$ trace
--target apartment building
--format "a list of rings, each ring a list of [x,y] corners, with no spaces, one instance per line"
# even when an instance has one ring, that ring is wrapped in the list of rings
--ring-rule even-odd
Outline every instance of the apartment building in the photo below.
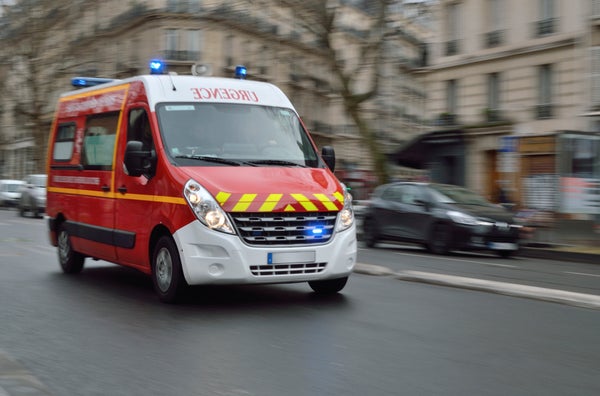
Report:
[[[429,44],[429,66],[423,71],[428,93],[427,111],[435,120],[433,130],[417,139],[396,156],[399,162],[408,162],[427,168],[434,180],[465,185],[495,200],[499,185],[509,190],[510,198],[521,207],[528,207],[560,214],[576,213],[594,216],[593,205],[600,195],[581,192],[572,194],[570,177],[589,180],[593,189],[600,177],[600,164],[596,159],[600,154],[598,135],[600,127],[600,0],[441,0],[434,7],[435,37]]]
[[[166,62],[168,71],[190,75],[191,69],[216,76],[232,76],[236,65],[243,64],[249,68],[249,78],[272,82],[282,88],[293,101],[319,146],[331,145],[335,147],[340,168],[367,174],[372,165],[370,155],[358,133],[357,128],[345,113],[342,99],[334,89],[336,82],[324,53],[315,38],[289,9],[280,5],[276,0],[247,1],[199,0],[154,0],[127,2],[117,0],[95,1],[78,0],[80,5],[74,20],[48,35],[52,38],[51,49],[57,53],[60,64],[47,65],[64,71],[59,75],[52,75],[56,83],[48,97],[49,106],[53,106],[60,92],[72,89],[69,85],[70,77],[78,75],[117,78],[147,73],[149,60],[159,58]],[[397,26],[397,33],[388,44],[392,50],[387,52],[383,91],[365,107],[366,119],[371,122],[384,148],[389,151],[420,130],[426,117],[424,109],[425,99],[424,89],[410,75],[421,59],[419,30],[409,33],[401,26]],[[31,164],[31,145],[35,145],[26,126],[13,117],[10,98],[6,98],[0,118],[2,140],[0,144],[0,174],[20,178]],[[353,4],[340,2],[345,30],[347,48],[343,48],[344,62],[352,62],[352,57],[361,56],[351,45],[364,38],[370,16],[367,11]],[[24,81],[11,81],[10,86],[17,86]],[[52,114],[48,111],[48,124]]]

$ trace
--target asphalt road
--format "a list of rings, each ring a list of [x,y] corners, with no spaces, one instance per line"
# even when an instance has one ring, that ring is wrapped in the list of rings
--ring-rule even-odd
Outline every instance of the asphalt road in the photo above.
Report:
[[[600,395],[600,316],[597,310],[467,289],[404,281],[394,276],[353,275],[342,294],[328,298],[314,296],[307,284],[242,287],[205,287],[192,289],[180,306],[159,304],[148,278],[135,271],[102,262],[86,261],[86,269],[77,276],[65,276],[59,271],[55,249],[48,245],[44,220],[18,218],[14,212],[0,211],[0,394],[84,395],[405,395]],[[527,286],[551,286],[560,275],[541,271],[554,262],[518,258],[507,262],[518,265],[519,270],[469,262],[487,262],[488,258],[468,256],[433,257],[414,250],[394,248],[359,251],[362,264],[381,265],[399,271],[437,272],[447,270],[447,275],[490,276],[490,281],[519,280],[523,272]],[[563,283],[575,292],[598,290],[593,280],[575,278]],[[574,273],[590,269],[576,266]],[[489,262],[504,264],[499,258]]]

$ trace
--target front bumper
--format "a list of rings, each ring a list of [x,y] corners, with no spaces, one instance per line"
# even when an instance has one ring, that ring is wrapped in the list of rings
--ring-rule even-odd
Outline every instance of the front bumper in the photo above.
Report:
[[[187,283],[191,285],[204,284],[257,284],[301,282],[345,277],[350,275],[356,262],[357,248],[355,224],[349,229],[335,234],[328,243],[319,245],[273,246],[254,247],[243,243],[239,237],[210,230],[198,221],[194,221],[175,232],[174,237],[180,253],[183,271]]]
[[[519,239],[521,227],[517,225],[502,224],[501,226],[496,225],[490,226],[476,226],[454,225],[453,238],[452,242],[453,248],[461,250],[482,250],[505,251],[515,251],[519,249]]]

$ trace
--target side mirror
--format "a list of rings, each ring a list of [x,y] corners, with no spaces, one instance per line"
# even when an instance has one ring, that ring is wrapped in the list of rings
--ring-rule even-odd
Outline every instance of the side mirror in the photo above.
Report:
[[[335,170],[335,152],[332,146],[324,146],[322,149],[321,155],[324,161],[329,168],[332,172]]]
[[[153,151],[143,150],[143,143],[140,141],[128,141],[126,148],[124,162],[128,175],[136,177],[145,174],[152,173],[152,168],[154,165],[154,155]]]

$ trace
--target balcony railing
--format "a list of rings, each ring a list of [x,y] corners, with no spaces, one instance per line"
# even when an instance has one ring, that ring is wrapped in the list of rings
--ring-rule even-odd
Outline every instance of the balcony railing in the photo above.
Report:
[[[194,62],[200,59],[200,51],[191,51],[169,50],[165,50],[164,53],[164,59],[168,61],[190,61]]]
[[[553,118],[553,105],[551,104],[540,104],[542,105],[537,105],[535,108],[535,116],[537,120],[548,119]]]
[[[485,38],[485,44],[486,48],[490,48],[498,46],[502,44],[503,44],[504,38],[504,32],[501,30],[497,30],[486,33]]]
[[[540,37],[555,33],[556,31],[557,19],[555,18],[546,18],[548,19],[541,20],[536,22],[536,36]]]
[[[452,41],[447,41],[445,44],[445,54],[446,56],[450,56],[458,54],[459,50],[459,41],[457,40],[450,40]]]

